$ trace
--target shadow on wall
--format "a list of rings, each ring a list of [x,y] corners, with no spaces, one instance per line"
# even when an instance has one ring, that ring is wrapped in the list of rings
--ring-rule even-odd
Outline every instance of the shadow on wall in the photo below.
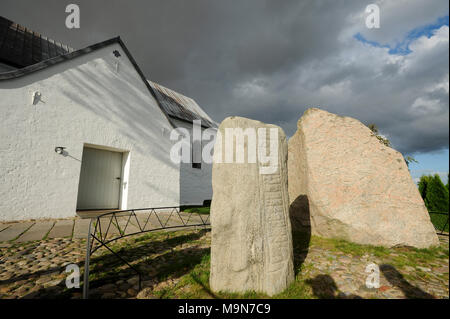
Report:
[[[305,195],[300,195],[292,202],[289,208],[289,214],[291,222],[293,242],[294,256],[294,267],[296,276],[300,270],[301,266],[305,260],[308,254],[311,234],[310,210],[308,197]]]
[[[43,97],[48,99],[45,110],[56,118],[65,116],[64,112],[60,113],[57,111],[80,110],[71,114],[70,123],[67,130],[61,132],[58,125],[45,127],[49,136],[58,136],[58,140],[77,141],[104,145],[96,142],[98,133],[92,126],[98,124],[98,130],[104,130],[104,135],[127,145],[133,153],[131,157],[131,167],[134,167],[135,153],[152,158],[154,170],[147,172],[149,177],[143,183],[151,192],[164,195],[159,203],[148,203],[145,207],[174,206],[176,201],[183,205],[203,205],[203,200],[210,200],[212,196],[211,177],[211,165],[202,162],[202,169],[193,169],[190,163],[180,167],[178,163],[170,161],[170,149],[173,143],[169,138],[172,125],[177,123],[172,119],[168,121],[139,75],[124,56],[119,58],[113,55],[113,49],[122,50],[118,45],[111,45],[95,52],[81,56],[66,63],[61,63],[17,79],[1,82],[2,88],[11,89],[25,88],[29,85],[42,91]],[[179,190],[175,187],[166,187],[175,177],[179,169]],[[123,148],[121,146],[108,144],[107,146]],[[107,134],[116,134],[119,139]],[[161,186],[165,187],[162,194]],[[157,169],[159,166],[166,169]],[[46,88],[51,85],[51,90]],[[53,79],[57,75],[57,80]]]
[[[122,67],[129,64],[122,61],[118,73],[114,68],[114,63],[121,60],[114,57],[112,53],[115,46],[110,46],[106,49],[71,60],[70,63],[61,63],[48,68],[14,80],[2,82],[2,88],[24,88],[30,85],[42,88],[44,96],[52,96],[46,106],[52,113],[62,105],[69,107],[77,106],[89,112],[80,112],[71,119],[71,129],[61,132],[58,126],[48,127],[48,134],[58,136],[60,140],[66,140],[70,141],[74,139],[85,142],[94,142],[92,134],[92,121],[86,121],[90,113],[96,117],[112,124],[114,131],[125,137],[128,142],[132,147],[132,151],[145,155],[150,154],[155,161],[155,167],[165,167],[170,166],[172,170],[179,170],[178,165],[168,161],[171,143],[167,134],[163,135],[162,128],[170,128],[169,123],[145,85],[132,67]],[[162,179],[167,178],[164,170],[155,170],[153,177],[145,182],[156,192],[161,192],[160,185]],[[45,81],[58,74],[60,80],[52,83],[52,91],[45,89]],[[178,198],[178,193],[175,189],[169,198]],[[174,202],[157,204],[157,206],[172,206]],[[76,136],[73,136],[74,128],[76,128]],[[147,206],[155,206],[152,202]],[[96,58],[103,58],[103,61]]]
[[[100,117],[110,122],[132,141],[139,139],[155,141],[152,145],[135,145],[136,149],[142,153],[152,152],[161,161],[167,162],[167,157],[158,156],[163,152],[167,152],[167,145],[161,135],[161,126],[154,123],[149,123],[149,119],[155,120],[155,112],[161,112],[154,99],[136,72],[133,68],[121,68],[119,73],[113,70],[113,63],[117,61],[112,55],[113,45],[102,51],[100,50],[96,56],[87,55],[71,60],[71,63],[61,63],[43,70],[18,79],[1,83],[3,88],[22,88],[48,79],[56,75],[61,75],[60,81],[54,83],[53,91],[61,93],[67,100],[58,103],[66,103],[70,101],[79,105]],[[164,114],[158,120],[160,125],[167,122]],[[103,58],[105,62],[101,68],[97,58]],[[83,129],[79,133],[83,135]],[[117,87],[122,88],[117,91]],[[45,89],[44,93],[48,94]]]

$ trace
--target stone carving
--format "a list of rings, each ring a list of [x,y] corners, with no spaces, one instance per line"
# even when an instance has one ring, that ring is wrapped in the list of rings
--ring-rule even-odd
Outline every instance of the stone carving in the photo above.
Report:
[[[368,128],[356,119],[336,115],[319,109],[314,108],[307,110],[298,122],[298,130],[289,141],[289,193],[291,202],[297,207],[291,207],[291,220],[294,230],[310,225],[312,233],[325,237],[345,239],[356,243],[389,246],[404,245],[422,248],[440,244],[436,233],[419,192],[411,177],[402,155],[395,150],[380,143]],[[307,199],[308,205],[300,205],[294,201],[301,196]],[[305,215],[311,218],[303,218]]]
[[[294,280],[292,237],[289,216],[289,203],[287,185],[287,142],[283,130],[277,126],[239,117],[229,117],[221,123],[216,141],[212,177],[213,194],[211,206],[211,224],[212,228],[211,249],[211,265],[210,286],[213,291],[243,292],[248,291],[258,291],[273,295],[282,291]],[[232,147],[234,163],[226,163],[225,141],[229,136],[229,129],[242,129],[251,136],[251,131],[255,132],[254,138],[248,135],[245,139],[233,138],[236,142],[235,146],[242,146],[245,151],[245,159],[243,163],[236,163],[238,147]],[[260,168],[269,164],[259,162],[269,149],[277,152],[269,154],[277,169],[264,171]],[[251,161],[252,156],[247,156],[255,146],[255,141],[258,146],[258,154],[256,162]],[[269,131],[277,133],[276,140],[269,140]],[[278,145],[275,149],[269,145],[274,143]],[[267,146],[262,148],[265,154],[261,154],[261,146]]]

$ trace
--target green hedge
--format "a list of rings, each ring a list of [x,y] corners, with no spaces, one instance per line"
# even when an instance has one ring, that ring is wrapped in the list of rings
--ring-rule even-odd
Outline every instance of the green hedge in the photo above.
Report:
[[[431,220],[435,228],[439,231],[445,230],[443,231],[448,232],[449,232],[448,215],[437,214],[432,212],[430,212],[430,214]],[[444,227],[445,225],[445,229]]]

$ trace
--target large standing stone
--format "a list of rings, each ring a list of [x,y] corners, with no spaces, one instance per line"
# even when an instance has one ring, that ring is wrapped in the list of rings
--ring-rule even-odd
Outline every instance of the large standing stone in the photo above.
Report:
[[[382,144],[364,124],[352,118],[339,116],[316,108],[307,110],[298,122],[298,130],[289,141],[289,193],[292,204],[291,211],[291,219],[294,230],[310,224],[312,233],[326,237],[345,239],[357,243],[387,246],[406,245],[422,248],[440,244],[438,238],[422,199],[411,177],[402,155],[395,150]],[[302,205],[298,198],[306,199],[308,205]]]
[[[288,211],[289,203],[287,185],[287,142],[283,130],[277,126],[238,117],[229,117],[221,123],[214,150],[215,154],[212,175],[213,194],[211,208],[212,237],[211,242],[211,266],[210,285],[213,291],[243,292],[248,291],[258,291],[273,295],[285,289],[294,280],[292,240],[291,228]],[[225,148],[226,132],[225,128],[251,129],[254,133],[259,128],[266,128],[266,135],[255,133],[255,136],[262,137],[258,144],[267,146],[267,153],[269,149],[269,129],[277,133],[276,141],[278,145],[271,157],[276,166],[273,171],[261,171],[268,166],[258,160],[253,163],[246,157],[253,144],[249,139],[237,144],[243,146],[246,151],[244,163],[225,163]],[[217,163],[221,153],[224,163]],[[236,146],[233,153],[233,159],[236,154]]]

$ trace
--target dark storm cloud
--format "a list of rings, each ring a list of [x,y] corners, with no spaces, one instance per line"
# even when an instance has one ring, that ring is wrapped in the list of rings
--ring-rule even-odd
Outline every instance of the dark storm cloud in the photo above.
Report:
[[[81,30],[71,30],[64,28],[65,6],[74,1],[35,1],[1,0],[0,14],[73,47],[80,48],[120,35],[147,76],[152,80],[191,96],[218,122],[229,115],[239,115],[277,124],[283,127],[289,136],[295,132],[297,121],[307,107],[318,106],[341,115],[352,116],[366,123],[376,123],[400,151],[407,153],[448,148],[448,43],[417,45],[410,57],[390,57],[386,49],[374,48],[355,41],[354,36],[358,31],[367,39],[394,46],[413,28],[430,23],[449,12],[447,1],[393,1],[380,3],[382,27],[377,30],[368,30],[364,25],[366,3],[359,1],[215,1],[208,0],[172,1],[75,1],[81,8]],[[444,82],[444,89],[438,86]]]

